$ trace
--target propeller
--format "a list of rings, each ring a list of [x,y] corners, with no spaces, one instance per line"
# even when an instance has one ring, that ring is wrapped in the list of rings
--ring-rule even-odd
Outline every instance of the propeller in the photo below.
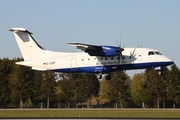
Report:
[[[117,52],[119,60],[119,62],[121,57],[123,61],[123,58],[124,60],[122,53],[123,50],[124,52],[124,49],[120,47],[118,47]]]
[[[134,55],[136,48],[134,48],[133,52],[130,52],[130,59],[133,57],[135,57],[135,53]]]
[[[120,38],[120,43],[119,45],[117,39],[116,42],[118,47],[117,51],[118,57],[119,62],[120,62],[120,58],[122,58],[122,61],[124,59],[122,54],[122,50],[123,52],[124,50],[121,46],[121,35]]]

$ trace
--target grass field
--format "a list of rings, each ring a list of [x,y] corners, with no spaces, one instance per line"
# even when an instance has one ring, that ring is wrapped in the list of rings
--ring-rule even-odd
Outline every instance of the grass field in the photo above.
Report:
[[[76,118],[80,117],[85,118],[102,118],[106,117],[113,118],[180,118],[180,109],[7,109],[0,109],[0,118],[11,118],[9,117],[16,118],[32,118],[30,117],[41,118],[57,118],[61,117],[66,118]]]

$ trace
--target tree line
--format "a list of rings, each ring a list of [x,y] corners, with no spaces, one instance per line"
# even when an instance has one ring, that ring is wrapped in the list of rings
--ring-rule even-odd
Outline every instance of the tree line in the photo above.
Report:
[[[112,73],[112,79],[108,81],[103,79],[99,81],[94,74],[89,74],[79,73],[75,74],[63,73],[56,73],[49,71],[37,71],[31,70],[31,68],[18,65],[15,64],[15,62],[24,60],[21,58],[16,58],[12,59],[4,58],[0,60],[0,108],[87,108],[152,108],[180,108],[180,71],[178,67],[174,64],[169,69],[166,67],[162,67],[160,72],[152,68],[146,69],[144,73],[135,74],[132,78],[122,71]]]

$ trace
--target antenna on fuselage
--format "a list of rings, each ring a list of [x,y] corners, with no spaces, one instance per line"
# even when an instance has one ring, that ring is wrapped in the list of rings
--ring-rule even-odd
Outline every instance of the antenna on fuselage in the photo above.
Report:
[[[121,46],[121,35],[120,37],[120,48]]]
[[[139,48],[143,48],[143,44],[142,43],[140,47],[139,42],[140,41],[137,41],[138,47]]]

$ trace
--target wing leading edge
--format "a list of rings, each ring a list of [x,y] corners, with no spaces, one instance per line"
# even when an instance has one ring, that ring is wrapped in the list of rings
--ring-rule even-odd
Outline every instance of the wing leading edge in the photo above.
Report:
[[[89,44],[75,43],[68,43],[68,44],[76,47],[76,48],[81,50],[85,52],[90,51],[94,50],[92,51],[101,50],[102,50],[102,46],[91,45]]]

